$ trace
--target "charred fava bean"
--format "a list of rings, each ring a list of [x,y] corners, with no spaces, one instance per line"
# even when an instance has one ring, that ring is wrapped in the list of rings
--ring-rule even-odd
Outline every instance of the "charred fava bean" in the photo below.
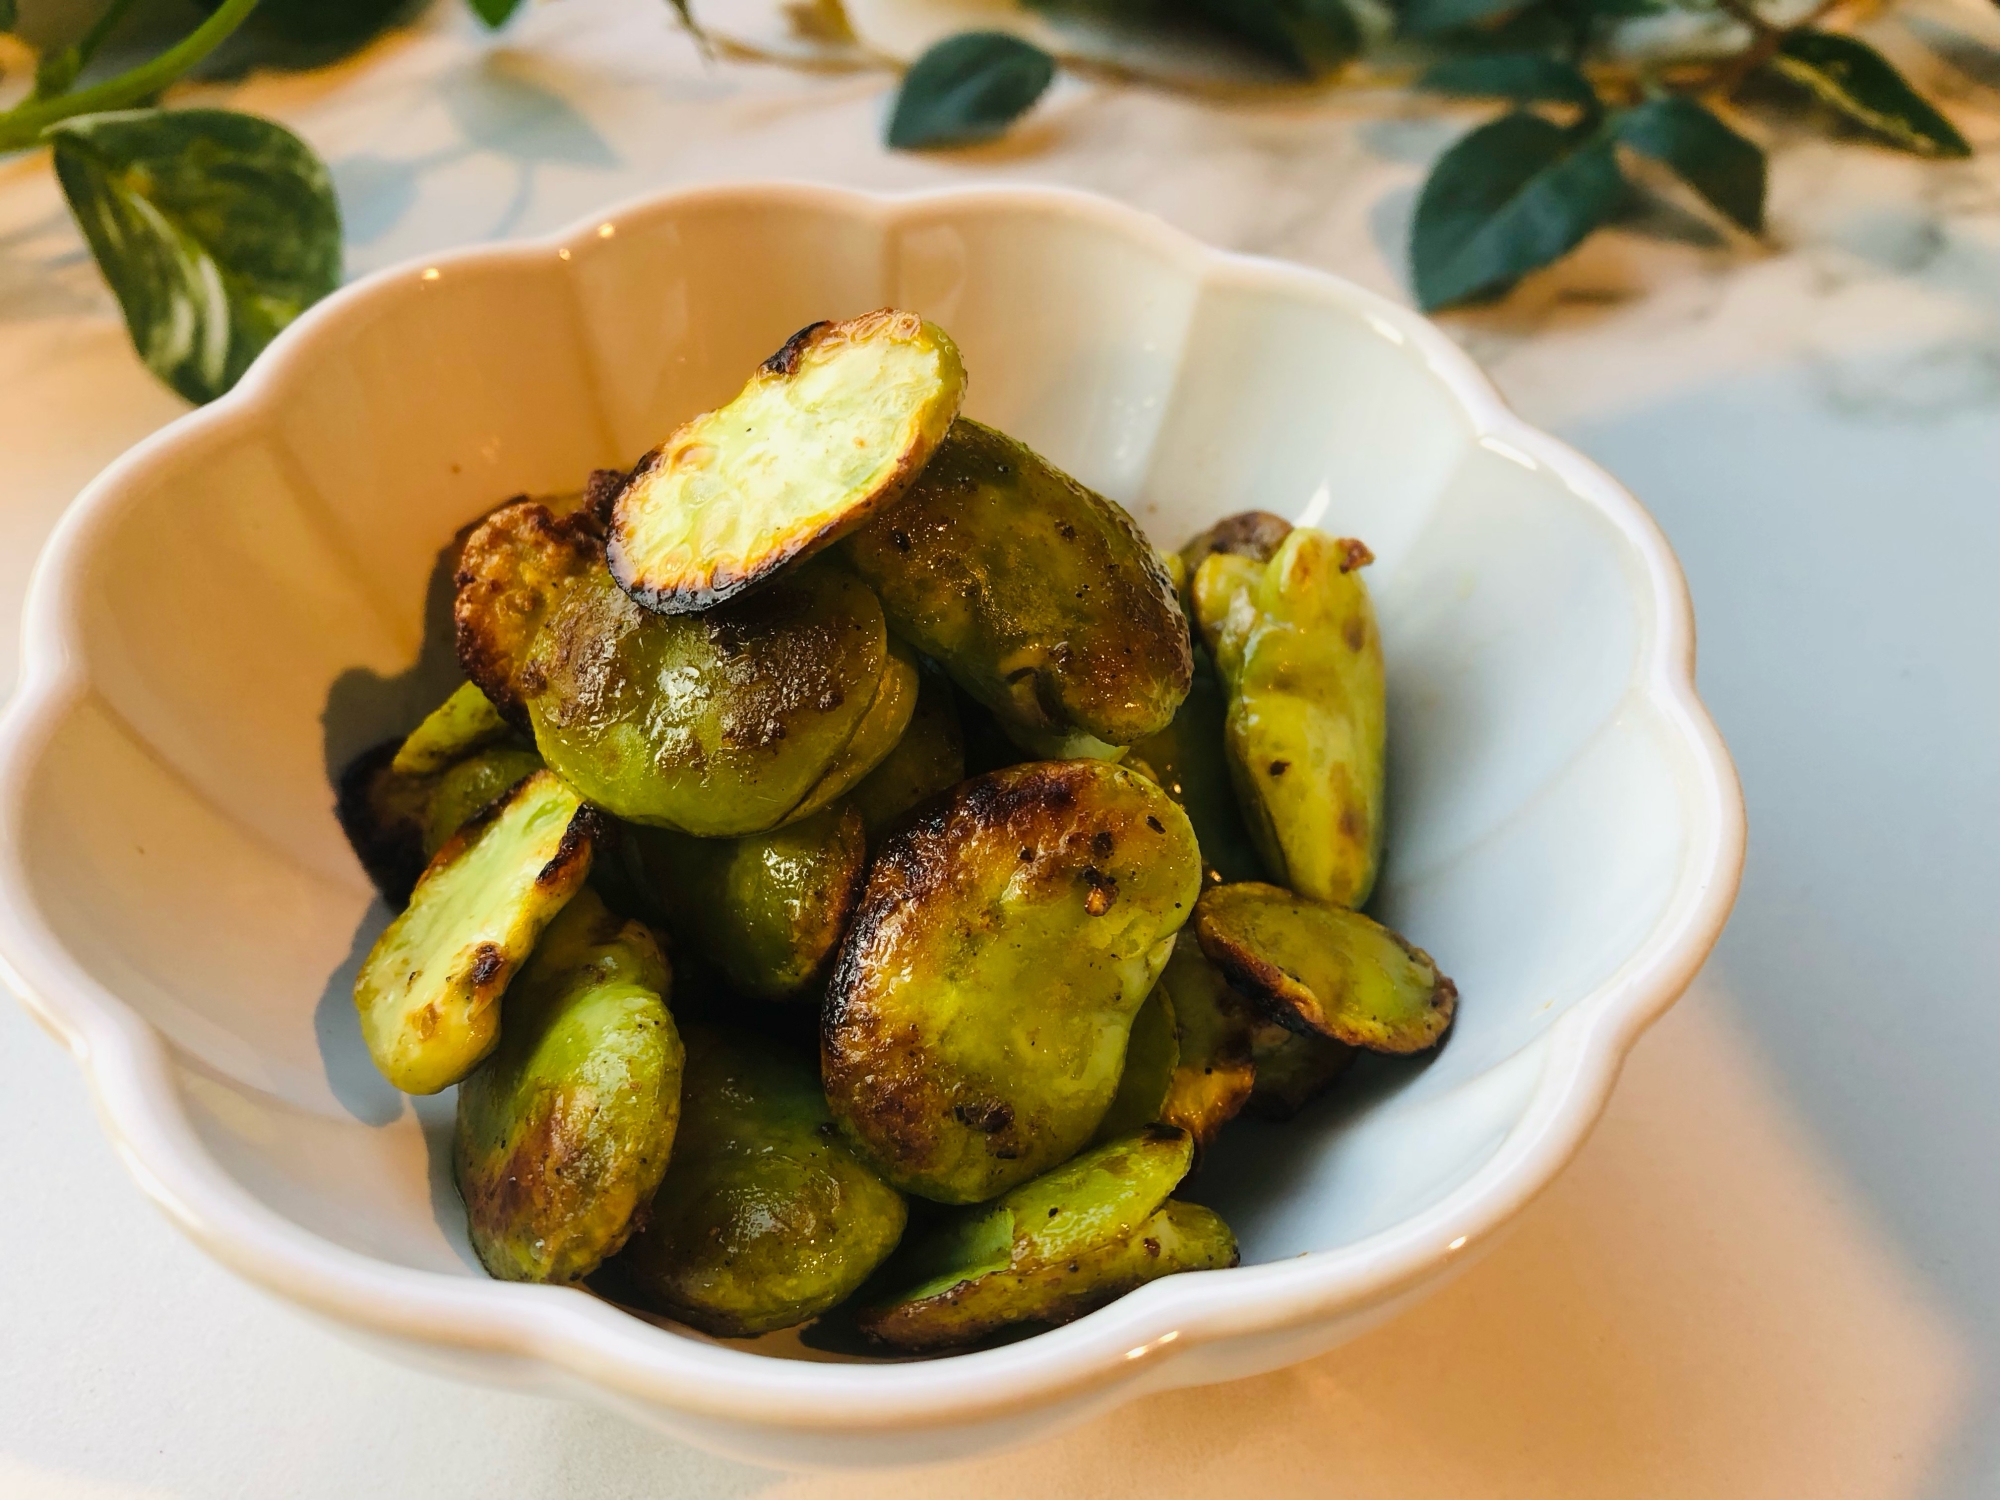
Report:
[[[953,689],[947,680],[930,671],[921,674],[916,705],[907,727],[894,749],[850,793],[848,801],[860,812],[870,842],[876,841],[908,809],[958,783],[966,775],[965,750]]]
[[[698,612],[722,602],[839,538],[902,495],[950,427],[965,390],[965,372],[952,339],[913,313],[884,309],[845,321],[816,323],[800,331],[764,363],[728,405],[693,418],[638,464],[614,505],[607,554],[610,571],[637,602],[663,614]]]
[[[1456,1007],[1457,989],[1425,952],[1361,913],[1303,898],[1275,886],[1250,882],[1213,888],[1204,892],[1195,910],[1194,929],[1204,954],[1271,1019],[1298,1031],[1381,1052],[1410,1054],[1436,1044],[1450,1024]]]
[[[1192,577],[1197,620],[1229,697],[1225,743],[1245,821],[1273,876],[1304,896],[1344,906],[1360,907],[1373,888],[1382,841],[1386,700],[1381,641],[1361,569],[1373,559],[1363,544],[1302,527],[1289,533],[1268,562],[1220,551],[1211,552]]]
[[[1270,512],[1246,511],[1226,517],[1189,541],[1180,552],[1183,585],[1191,584],[1193,577],[1208,556],[1217,552],[1247,558],[1262,564],[1269,561],[1293,529],[1290,522]]]
[[[444,844],[417,882],[408,907],[383,931],[356,978],[355,996],[364,1038],[380,1072],[408,1094],[431,1094],[459,1081],[491,1051],[498,1034],[499,998],[549,922],[588,876],[597,816],[568,785],[544,770],[529,777]]]
[[[392,767],[404,775],[421,776],[438,774],[477,750],[508,736],[510,728],[492,703],[474,683],[463,683],[441,706],[426,717],[398,748]]]
[[[638,1207],[650,1200],[667,1165],[679,1117],[683,1048],[665,1003],[670,974],[656,942],[642,925],[615,917],[587,887],[552,921],[505,995],[500,1041],[490,1056],[459,1086],[453,1162],[474,1248],[493,1277],[516,1281],[569,1282],[583,1277],[625,1242]]]
[[[804,992],[829,961],[858,899],[865,872],[865,837],[861,816],[843,803],[773,831],[736,839],[702,839],[650,829],[638,834],[646,871],[678,940],[699,949],[740,993],[761,998],[783,999]]]
[[[453,616],[457,656],[462,670],[509,723],[528,728],[522,673],[533,640],[559,600],[579,578],[602,570],[603,548],[599,522],[587,508],[559,514],[541,501],[521,500],[493,512],[467,537],[454,580]]]
[[[1186,623],[1159,557],[1120,507],[1065,475],[1020,443],[967,418],[956,422],[904,499],[850,537],[843,550],[879,595],[895,633],[937,661],[962,688],[993,710],[1010,732],[1036,745],[1052,737],[1083,735],[1113,746],[1127,745],[1166,726],[1189,686],[1190,658]]]
[[[1157,1118],[1192,1134],[1198,1151],[1212,1144],[1223,1125],[1236,1116],[1250,1099],[1256,1080],[1253,1047],[1255,1019],[1202,952],[1193,932],[1183,928],[1156,991],[1164,996],[1176,1023],[1176,1062]]]
[[[1120,767],[1093,760],[1015,766],[967,781],[921,811],[880,849],[831,979],[823,1017],[823,1076],[835,1116],[900,1189],[948,1203],[982,1201],[1065,1159],[1091,1137],[1117,1089],[1131,1021],[1167,958],[1200,888],[1198,852],[1185,815],[1157,786]]]
[[[900,1289],[860,1310],[856,1322],[872,1338],[899,1348],[917,1350],[962,1344],[1017,1322],[1067,1322],[1165,1274],[1230,1267],[1238,1262],[1234,1236],[1212,1210],[1167,1198],[1191,1164],[1192,1141],[1184,1131],[1157,1125],[1084,1153],[1047,1174],[1012,1190],[993,1204],[964,1210],[930,1233],[889,1269]]]
[[[856,781],[874,765],[844,761],[893,664],[880,606],[869,589],[844,568],[817,559],[745,597],[699,615],[662,616],[637,606],[601,568],[567,592],[534,642],[527,667],[528,701],[538,747],[548,763],[598,805],[626,820],[708,837],[736,836],[767,830],[795,815],[838,764]],[[904,725],[892,722],[891,732],[875,734],[878,760],[892,748]],[[914,706],[914,682],[897,694],[904,724]]]
[[[741,1033],[690,1027],[680,1126],[671,1161],[646,1218],[616,1264],[644,1303],[714,1335],[751,1337],[807,1321],[848,1297],[894,1249],[905,1227],[906,1204],[841,1138],[830,1120],[820,1083],[809,1065]]]

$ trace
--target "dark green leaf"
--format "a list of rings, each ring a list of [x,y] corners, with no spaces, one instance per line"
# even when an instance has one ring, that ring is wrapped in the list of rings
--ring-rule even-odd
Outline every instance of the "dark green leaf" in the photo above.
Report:
[[[522,0],[468,0],[471,9],[489,29],[498,29],[506,23],[520,6]]]
[[[1190,11],[1211,25],[1232,36],[1304,79],[1316,79],[1332,74],[1358,54],[1362,41],[1355,18],[1343,0],[1186,0]]]
[[[1552,57],[1533,53],[1507,53],[1453,57],[1437,63],[1418,80],[1418,89],[1461,96],[1507,98],[1522,103],[1541,101],[1576,104],[1589,111],[1598,108],[1598,100],[1588,80],[1575,67]]]
[[[340,280],[341,232],[337,205],[326,167],[303,141],[269,120],[216,109],[140,110],[78,116],[48,130],[61,187],[122,309],[136,349],[155,373],[191,401],[204,402],[227,391],[275,334]]]
[[[1490,22],[1525,8],[1538,0],[1406,0],[1400,11],[1399,19],[1400,29],[1408,35],[1429,35]]]
[[[1439,158],[1420,194],[1412,230],[1411,259],[1415,289],[1424,308],[1431,309],[1503,292],[1526,273],[1558,259],[1620,210],[1627,193],[1609,136],[1591,129],[1566,130],[1539,116],[1517,111],[1472,132]]]
[[[1674,8],[1669,0],[1580,0],[1587,10],[1600,17],[1619,18],[1634,18],[1662,14]]]
[[[1615,115],[1611,127],[1619,139],[1634,150],[1665,165],[1718,210],[1752,233],[1762,232],[1767,171],[1765,155],[1758,146],[1732,130],[1704,106],[1689,98],[1675,96],[1652,100]]]
[[[1917,92],[1877,50],[1850,36],[1803,28],[1787,34],[1768,66],[1891,144],[1917,154],[1945,157],[1969,157],[1971,148],[1951,122]]]
[[[11,32],[16,25],[18,16],[16,0],[0,0],[0,32]]]
[[[927,50],[906,73],[888,127],[887,144],[896,149],[918,149],[969,144],[997,137],[1039,98],[1053,78],[1056,63],[1048,54],[1017,37],[1001,32],[966,32],[947,37]]]

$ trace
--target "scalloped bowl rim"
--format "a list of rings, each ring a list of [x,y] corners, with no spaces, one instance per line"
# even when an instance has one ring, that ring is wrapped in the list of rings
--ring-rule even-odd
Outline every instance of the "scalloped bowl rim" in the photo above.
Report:
[[[1694,689],[1694,622],[1686,585],[1666,539],[1637,501],[1598,466],[1513,414],[1466,354],[1419,314],[1331,274],[1212,248],[1148,215],[1087,193],[1055,188],[973,188],[891,195],[774,181],[647,193],[541,239],[441,253],[367,275],[307,311],[271,345],[233,392],[141,441],[89,484],[60,520],[34,570],[24,610],[21,683],[0,721],[0,976],[80,1062],[116,1152],[147,1194],[197,1243],[241,1275],[336,1322],[397,1341],[538,1361],[623,1399],[716,1420],[826,1433],[905,1430],[976,1421],[1095,1390],[1117,1399],[1208,1377],[1172,1358],[1193,1348],[1380,1309],[1478,1247],[1551,1181],[1587,1137],[1637,1036],[1685,990],[1718,936],[1736,893],[1745,835],[1740,789],[1727,750]],[[26,795],[43,747],[87,686],[80,661],[75,581],[122,488],[171,447],[253,422],[313,360],[318,332],[404,290],[427,267],[547,266],[557,249],[593,243],[599,228],[719,199],[787,202],[886,223],[906,207],[1027,208],[1128,237],[1203,281],[1328,295],[1394,332],[1462,407],[1477,442],[1543,464],[1571,494],[1600,511],[1642,561],[1651,607],[1642,623],[1633,683],[1680,741],[1695,784],[1682,863],[1661,918],[1606,980],[1574,1003],[1545,1033],[1546,1056],[1525,1112],[1490,1159],[1431,1206],[1361,1242],[1212,1276],[1159,1280],[1083,1320],[1001,1348],[918,1364],[851,1365],[782,1360],[668,1333],[575,1290],[486,1281],[391,1265],[324,1240],[265,1205],[215,1163],[184,1110],[163,1036],[80,968],[36,913],[21,852]]]

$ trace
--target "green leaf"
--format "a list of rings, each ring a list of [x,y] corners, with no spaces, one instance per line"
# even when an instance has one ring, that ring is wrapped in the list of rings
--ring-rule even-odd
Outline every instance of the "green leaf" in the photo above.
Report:
[[[138,110],[79,116],[53,126],[47,133],[62,190],[123,310],[134,345],[150,369],[192,402],[205,402],[227,391],[276,333],[340,281],[341,233],[337,203],[325,166],[304,142],[271,121],[220,109]]]
[[[12,32],[17,24],[18,15],[16,0],[0,0],[0,32]]]
[[[1242,42],[1301,78],[1316,79],[1330,75],[1360,53],[1362,42],[1358,24],[1343,0],[1187,0],[1189,11],[1212,26]]]
[[[1470,133],[1439,158],[1420,194],[1412,230],[1411,265],[1420,304],[1428,310],[1502,293],[1528,272],[1558,259],[1621,209],[1627,193],[1609,134],[1587,128],[1567,130],[1537,115],[1516,111]]]
[[[1922,97],[1877,50],[1850,36],[1802,28],[1787,35],[1767,66],[1893,145],[1916,154],[1944,157],[1970,156],[1970,146],[1950,121]]]
[[[1577,68],[1552,57],[1531,52],[1458,56],[1436,63],[1416,83],[1418,89],[1460,96],[1508,98],[1520,103],[1551,102],[1575,104],[1594,112],[1600,104],[1590,83]]]
[[[1406,35],[1425,36],[1491,22],[1526,8],[1538,0],[1405,0],[1399,15],[1399,27]]]
[[[905,76],[887,130],[887,145],[897,149],[918,149],[969,144],[995,138],[1036,102],[1051,82],[1056,67],[1052,56],[1013,35],[999,32],[965,32],[938,41],[913,64]]]
[[[505,24],[519,8],[523,0],[468,0],[471,9],[488,28],[497,30]]]
[[[1652,100],[1617,114],[1610,125],[1619,140],[1636,151],[1667,166],[1714,207],[1748,231],[1762,233],[1767,173],[1765,153],[1693,99],[1676,96]]]

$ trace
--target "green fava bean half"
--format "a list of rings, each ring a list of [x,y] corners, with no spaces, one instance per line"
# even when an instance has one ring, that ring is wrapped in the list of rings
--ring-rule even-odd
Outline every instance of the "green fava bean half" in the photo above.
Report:
[[[811,1066],[744,1034],[691,1026],[680,1126],[673,1157],[646,1219],[616,1263],[633,1295],[645,1304],[713,1335],[753,1337],[812,1319],[847,1298],[895,1248],[906,1222],[906,1204],[838,1135]]]
[[[1198,622],[1228,696],[1225,744],[1245,822],[1272,875],[1306,897],[1354,908],[1365,902],[1374,884],[1382,844],[1386,721],[1385,679],[1379,632],[1360,569],[1373,559],[1361,543],[1301,527],[1289,533],[1268,561],[1217,550],[1205,557],[1191,582]]]
[[[969,780],[918,813],[879,850],[827,990],[822,1029],[822,1071],[835,1116],[902,1190],[949,1203],[981,1202],[1066,1159],[1092,1136],[1117,1091],[1131,1022],[1165,962],[1201,886],[1198,853],[1186,816],[1155,784],[1114,764],[1081,760],[1015,766]]]
[[[903,499],[847,539],[843,550],[880,597],[894,632],[930,657],[1028,744],[1104,742],[1107,747],[1128,745],[1166,726],[1189,686],[1190,648],[1186,622],[1158,556],[1122,509],[1054,468],[1021,443],[961,416]]]
[[[1234,1266],[1239,1258],[1233,1234],[1212,1210],[1167,1198],[1191,1165],[1192,1141],[1185,1131],[1156,1125],[1086,1152],[985,1206],[965,1210],[929,1234],[884,1274],[896,1277],[899,1289],[859,1310],[856,1322],[871,1338],[907,1350],[933,1349],[964,1343],[1017,1322],[1067,1322],[1165,1274]]]
[[[1203,952],[1235,988],[1256,1003],[1269,1018],[1295,1031],[1385,1053],[1414,1053],[1435,1045],[1452,1023],[1458,991],[1427,953],[1360,913],[1303,898],[1275,886],[1250,882],[1213,888],[1202,894],[1192,925]]]
[[[544,930],[582,885],[589,872],[602,818],[552,773],[542,770],[528,777],[452,836],[430,862],[412,892],[409,905],[382,933],[358,973],[354,991],[362,1035],[379,1070],[396,1087],[412,1094],[434,1094],[465,1077],[492,1049],[498,1035],[500,997]]]
[[[668,1163],[679,1118],[683,1048],[665,1003],[670,973],[655,941],[642,925],[617,919],[587,887],[552,922],[504,999],[500,1044],[458,1090],[454,1165],[474,1247],[490,1274],[507,1281],[571,1282],[589,1273],[627,1238],[636,1210],[651,1198]]]
[[[783,999],[805,992],[831,959],[860,893],[865,872],[865,837],[860,814],[844,803],[773,831],[734,839],[701,839],[649,829],[638,835],[644,866],[677,939],[698,949],[740,993],[758,998]]]
[[[753,593],[698,615],[661,616],[634,603],[600,567],[567,589],[530,648],[522,680],[538,747],[546,761],[594,802],[629,821],[710,837],[730,837],[767,830],[830,801],[892,749],[915,703],[914,667],[894,670],[880,606],[869,589],[844,568],[817,561],[783,574]],[[871,758],[847,758],[886,680],[899,697],[901,720],[869,728]]]

